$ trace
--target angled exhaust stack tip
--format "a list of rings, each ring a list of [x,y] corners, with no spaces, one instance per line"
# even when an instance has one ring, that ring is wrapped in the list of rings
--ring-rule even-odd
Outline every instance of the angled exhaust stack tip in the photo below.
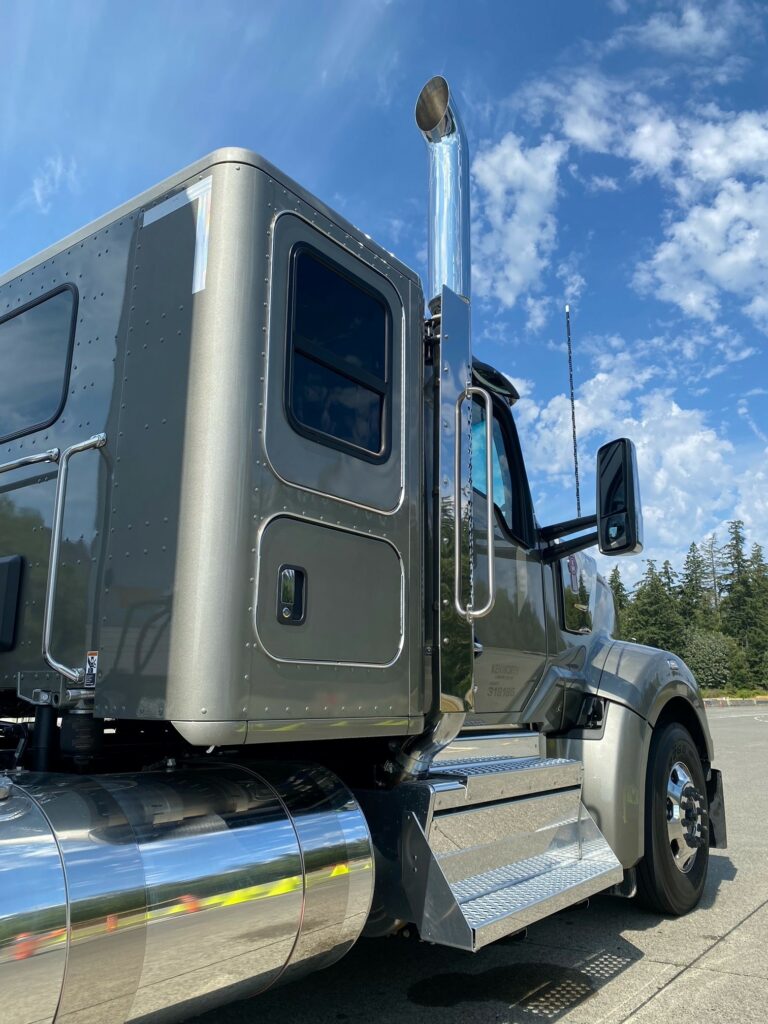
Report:
[[[470,218],[469,197],[469,154],[466,135],[447,81],[441,76],[435,76],[426,83],[418,97],[415,112],[416,122],[427,144],[429,157],[429,201],[428,296],[430,309],[434,312],[444,285],[469,301],[471,292]]]

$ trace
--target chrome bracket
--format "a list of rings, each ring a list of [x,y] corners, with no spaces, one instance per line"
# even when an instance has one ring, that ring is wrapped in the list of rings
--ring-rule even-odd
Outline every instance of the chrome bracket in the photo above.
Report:
[[[2,464],[0,464],[0,474],[8,472],[31,465],[39,464],[49,462],[58,462],[60,456],[60,452],[58,448],[53,448],[49,450],[27,455]]]

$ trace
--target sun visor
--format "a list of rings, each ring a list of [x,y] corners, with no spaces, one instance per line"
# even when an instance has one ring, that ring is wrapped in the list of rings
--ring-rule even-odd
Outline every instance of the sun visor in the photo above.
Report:
[[[520,396],[517,390],[508,378],[490,365],[473,358],[472,365],[473,378],[475,383],[485,388],[493,394],[500,396],[511,406],[519,400]]]

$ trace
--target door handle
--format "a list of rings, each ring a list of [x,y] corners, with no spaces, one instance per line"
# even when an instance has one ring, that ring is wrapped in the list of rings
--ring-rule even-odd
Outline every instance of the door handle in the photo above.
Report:
[[[488,615],[494,607],[496,594],[495,567],[495,525],[493,479],[493,411],[491,395],[483,388],[468,385],[459,396],[455,408],[454,490],[454,516],[455,522],[454,545],[454,601],[457,612],[470,622]],[[464,400],[475,396],[480,398],[485,408],[486,444],[485,460],[486,464],[488,575],[489,596],[485,604],[479,609],[474,609],[470,601],[466,607],[462,605],[461,584],[461,408]],[[471,520],[468,529],[473,529]]]
[[[85,674],[83,668],[71,668],[60,663],[54,656],[51,649],[54,610],[58,572],[58,565],[62,536],[63,519],[69,463],[72,456],[81,452],[102,447],[106,444],[106,433],[100,433],[84,441],[71,445],[60,456],[52,520],[51,540],[43,619],[42,657],[52,670],[74,683],[82,683]],[[49,456],[53,453],[44,453]]]
[[[277,620],[284,625],[301,625],[306,619],[306,571],[299,566],[284,564],[278,569]]]

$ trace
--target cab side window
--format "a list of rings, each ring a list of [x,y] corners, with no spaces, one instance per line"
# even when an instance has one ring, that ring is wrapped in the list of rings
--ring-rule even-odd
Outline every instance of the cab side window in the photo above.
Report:
[[[514,500],[510,467],[498,418],[494,417],[493,430],[493,489],[494,503],[501,512],[507,526],[512,530],[514,521]],[[472,475],[473,489],[487,497],[488,487],[486,474],[485,429],[485,416],[483,406],[475,402],[472,409]]]
[[[513,422],[505,409],[500,413],[497,408],[494,413],[493,430],[493,495],[494,503],[508,531],[528,547],[532,547],[533,539],[532,508],[528,486]],[[472,411],[472,471],[473,489],[487,498],[485,435],[485,410],[481,403],[473,400]],[[505,412],[507,423],[503,423],[501,417]]]
[[[568,631],[585,634],[591,632],[593,628],[597,577],[596,561],[583,551],[560,559],[561,574],[563,621],[564,628]]]

